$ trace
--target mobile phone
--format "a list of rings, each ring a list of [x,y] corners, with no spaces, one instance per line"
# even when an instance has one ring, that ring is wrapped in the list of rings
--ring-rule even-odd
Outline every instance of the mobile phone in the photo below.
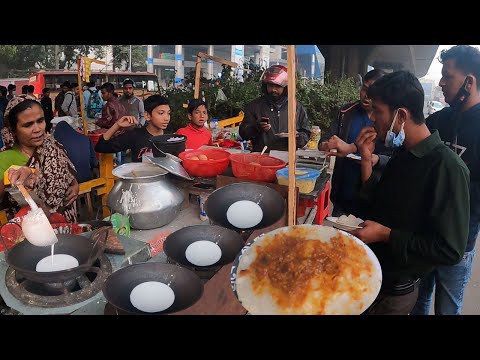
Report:
[[[269,118],[267,117],[261,117],[261,121],[259,122],[264,122],[268,124],[269,122]]]

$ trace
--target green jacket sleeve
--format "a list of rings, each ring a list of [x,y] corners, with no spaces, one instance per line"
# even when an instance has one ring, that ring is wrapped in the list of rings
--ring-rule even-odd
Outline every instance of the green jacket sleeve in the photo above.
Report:
[[[359,194],[359,198],[365,205],[366,206],[370,206],[374,200],[375,192],[378,183],[378,179],[372,172],[372,174],[368,180],[364,183],[360,189]]]
[[[408,265],[410,257],[421,257],[435,265],[455,265],[462,259],[466,248],[469,228],[470,207],[469,184],[469,172],[467,167],[464,165],[455,167],[449,166],[440,166],[436,181],[431,183],[434,188],[433,197],[433,202],[428,215],[428,227],[436,230],[432,232],[416,233],[400,229],[392,229],[389,240],[392,253],[399,263]]]

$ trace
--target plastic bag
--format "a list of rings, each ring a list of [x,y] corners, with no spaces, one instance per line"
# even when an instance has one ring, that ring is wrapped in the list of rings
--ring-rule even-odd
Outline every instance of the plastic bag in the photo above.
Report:
[[[120,214],[119,213],[115,213],[111,215],[110,220],[112,224],[115,234],[130,237],[130,229],[129,216]]]

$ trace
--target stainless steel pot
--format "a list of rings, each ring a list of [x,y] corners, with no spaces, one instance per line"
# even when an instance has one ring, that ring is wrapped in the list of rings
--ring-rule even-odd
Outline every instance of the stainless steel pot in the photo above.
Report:
[[[112,212],[117,212],[129,216],[131,227],[137,229],[149,229],[161,227],[173,221],[178,214],[180,210],[184,197],[183,193],[168,180],[165,176],[168,172],[153,164],[141,163],[128,163],[118,167],[113,170],[113,175],[119,178],[112,189],[108,196],[107,205],[111,208]]]

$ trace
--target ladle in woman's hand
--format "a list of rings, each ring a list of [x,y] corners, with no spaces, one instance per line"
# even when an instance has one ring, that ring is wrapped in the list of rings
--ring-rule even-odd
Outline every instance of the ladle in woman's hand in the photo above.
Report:
[[[35,210],[39,208],[28,192],[23,185],[19,184],[17,186],[20,191],[29,205],[31,209],[31,210]]]

